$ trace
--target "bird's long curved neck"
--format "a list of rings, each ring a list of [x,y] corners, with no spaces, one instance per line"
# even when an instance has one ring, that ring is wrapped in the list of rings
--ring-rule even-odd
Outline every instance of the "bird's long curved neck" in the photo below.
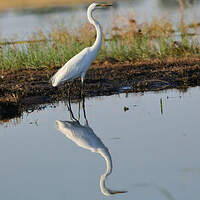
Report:
[[[105,182],[108,175],[110,175],[112,172],[112,161],[111,156],[107,148],[105,146],[105,148],[99,151],[100,155],[105,159],[106,163],[106,171],[105,173],[101,175],[100,182],[100,188],[102,193],[107,196],[115,194],[126,193],[127,191],[112,190],[107,187],[106,186]]]
[[[112,172],[112,167],[113,169],[112,163],[112,159],[110,154],[107,148],[104,149],[100,152],[101,156],[105,159],[106,163],[106,172],[104,174],[107,176],[111,174]]]
[[[100,25],[99,22],[97,22],[94,18],[92,14],[93,10],[92,9],[88,9],[87,14],[89,22],[95,26],[97,34],[95,42],[92,46],[91,49],[97,53],[99,50],[101,46],[102,42],[102,30]]]
[[[107,176],[111,174],[112,172],[112,161],[111,156],[108,150],[109,149],[107,149],[103,150],[101,153],[100,151],[101,156],[105,159],[106,163],[106,171],[105,173],[101,175],[100,182],[100,188],[101,190],[104,195],[109,195],[109,190],[106,186],[105,183]]]

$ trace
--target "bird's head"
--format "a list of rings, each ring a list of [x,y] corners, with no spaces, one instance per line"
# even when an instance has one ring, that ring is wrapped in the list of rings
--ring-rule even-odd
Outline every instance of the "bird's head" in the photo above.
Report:
[[[105,182],[108,174],[107,173],[103,173],[105,174],[101,175],[100,182],[100,188],[102,193],[106,196],[114,195],[117,194],[121,194],[126,193],[129,191],[121,190],[112,190],[107,187],[106,188]]]

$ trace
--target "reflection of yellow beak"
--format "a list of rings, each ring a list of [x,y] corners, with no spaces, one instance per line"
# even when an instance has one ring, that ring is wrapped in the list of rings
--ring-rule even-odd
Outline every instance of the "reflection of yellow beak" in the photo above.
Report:
[[[127,191],[116,191],[112,192],[112,194],[116,194],[127,193]]]
[[[99,6],[104,7],[112,6],[112,4],[101,3],[103,4],[99,4]]]

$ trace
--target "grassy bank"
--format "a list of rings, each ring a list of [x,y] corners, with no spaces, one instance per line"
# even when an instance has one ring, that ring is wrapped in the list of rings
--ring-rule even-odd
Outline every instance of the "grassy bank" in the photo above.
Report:
[[[109,63],[93,64],[86,75],[84,90],[85,97],[91,97],[118,94],[123,92],[127,93],[151,91],[157,91],[172,88],[180,89],[182,91],[186,91],[188,87],[200,85],[200,58],[180,58],[178,59],[173,58],[169,59],[166,59],[166,61],[157,59],[157,60],[144,61],[129,63],[117,63],[113,64]],[[66,101],[68,98],[68,86],[67,84],[61,87],[54,88],[49,83],[49,79],[56,71],[56,69],[49,70],[48,68],[41,68],[39,69],[23,69],[11,71],[9,70],[1,73],[0,80],[0,120],[7,120],[14,117],[20,117],[23,112],[26,111],[30,112],[36,109],[45,108],[45,103],[50,104],[61,100]],[[76,79],[71,85],[70,99],[75,101],[80,100],[80,80]]]
[[[144,23],[138,25],[134,19],[126,19],[122,26],[113,26],[112,30],[104,40],[101,50],[98,55],[97,61],[112,60],[115,62],[133,61],[156,58],[163,59],[171,57],[188,57],[200,54],[199,35],[199,25],[196,21],[190,24],[186,24],[183,20],[176,27],[164,19],[158,21],[154,20],[151,24]],[[26,68],[55,67],[59,67],[61,66],[74,55],[81,51],[84,48],[93,44],[96,32],[93,26],[89,24],[86,24],[74,30],[61,24],[57,24],[49,33],[45,33],[42,30],[29,37],[32,42],[26,43],[18,43],[10,41],[1,41],[0,58],[0,69],[3,70],[7,69]],[[119,20],[120,17],[116,19]],[[114,22],[113,24],[118,24]]]

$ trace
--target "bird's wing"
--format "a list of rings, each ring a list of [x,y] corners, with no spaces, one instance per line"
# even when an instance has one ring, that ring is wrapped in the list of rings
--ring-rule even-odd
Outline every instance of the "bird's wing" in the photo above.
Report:
[[[63,67],[58,70],[56,74],[51,78],[51,81],[53,86],[57,86],[68,80],[74,80],[72,79],[79,77],[85,70],[86,72],[85,68],[86,68],[91,64],[90,60],[90,56],[89,51],[90,53],[90,48],[88,47],[84,49],[79,53],[70,59]]]
[[[98,149],[103,149],[107,148],[105,146],[99,137],[95,134],[91,128],[87,126],[87,127],[77,123],[78,122],[64,121],[56,120],[56,125],[57,129],[61,132],[68,138],[81,147],[92,151],[93,152],[97,152]]]

